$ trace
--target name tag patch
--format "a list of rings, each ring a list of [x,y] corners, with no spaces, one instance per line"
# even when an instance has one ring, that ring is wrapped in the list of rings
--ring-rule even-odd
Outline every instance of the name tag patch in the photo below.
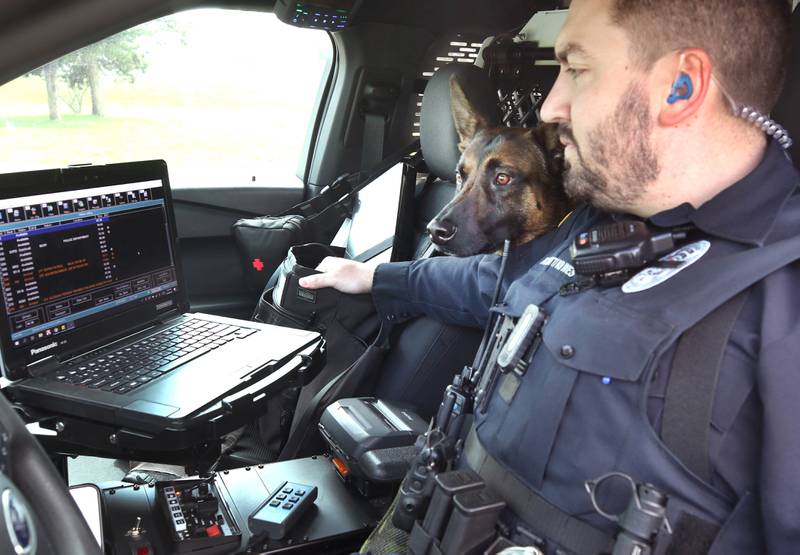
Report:
[[[552,268],[562,273],[571,278],[575,277],[575,270],[573,266],[567,262],[556,257],[548,257],[544,259],[538,264]]]
[[[655,266],[644,269],[628,281],[622,287],[623,293],[630,294],[645,291],[663,283],[696,262],[706,254],[710,248],[711,242],[703,240],[687,245],[676,251],[661,258]]]

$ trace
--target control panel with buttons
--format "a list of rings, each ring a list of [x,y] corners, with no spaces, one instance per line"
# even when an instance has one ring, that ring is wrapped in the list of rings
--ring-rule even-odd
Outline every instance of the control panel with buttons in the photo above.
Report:
[[[250,529],[253,534],[265,534],[272,540],[282,539],[299,519],[306,512],[313,506],[317,496],[317,490],[316,486],[310,486],[289,482],[285,482],[274,491],[270,497],[251,514],[248,521]]]
[[[176,553],[184,553],[221,545],[239,545],[241,533],[218,493],[214,481],[209,479],[186,479],[167,482],[158,482],[156,486],[158,499],[162,512],[166,517]]]
[[[281,20],[294,26],[331,31],[338,31],[346,28],[351,24],[354,11],[361,0],[278,0],[275,7],[275,13]]]

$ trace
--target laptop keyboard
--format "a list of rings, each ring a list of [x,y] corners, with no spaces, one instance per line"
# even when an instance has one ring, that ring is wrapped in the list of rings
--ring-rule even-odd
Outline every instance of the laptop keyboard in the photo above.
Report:
[[[245,338],[257,331],[256,329],[199,320],[189,320],[145,338],[135,343],[111,352],[100,354],[95,353],[89,357],[73,360],[57,371],[48,375],[49,379],[94,389],[122,394],[132,391],[166,374],[189,361],[237,339]]]

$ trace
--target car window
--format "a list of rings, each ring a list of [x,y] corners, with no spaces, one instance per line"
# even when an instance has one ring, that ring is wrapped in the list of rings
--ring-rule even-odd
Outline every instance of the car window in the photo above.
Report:
[[[332,58],[332,44],[328,33],[286,26],[270,13],[215,9],[199,9],[148,22],[70,54],[0,87],[0,171],[30,170],[80,163],[103,163],[162,158],[167,161],[173,186],[242,185],[302,185],[296,174],[305,158],[307,132],[313,121]]]

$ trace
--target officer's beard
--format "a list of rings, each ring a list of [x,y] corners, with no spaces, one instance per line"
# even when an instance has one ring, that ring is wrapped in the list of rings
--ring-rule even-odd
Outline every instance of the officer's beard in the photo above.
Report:
[[[613,114],[588,134],[588,148],[582,149],[574,137],[571,127],[563,124],[559,125],[559,133],[574,145],[578,161],[566,162],[564,188],[569,197],[577,202],[588,202],[600,209],[613,212],[624,212],[633,207],[657,178],[660,172],[658,160],[650,143],[653,127],[647,97],[641,83],[632,83],[623,95]]]

